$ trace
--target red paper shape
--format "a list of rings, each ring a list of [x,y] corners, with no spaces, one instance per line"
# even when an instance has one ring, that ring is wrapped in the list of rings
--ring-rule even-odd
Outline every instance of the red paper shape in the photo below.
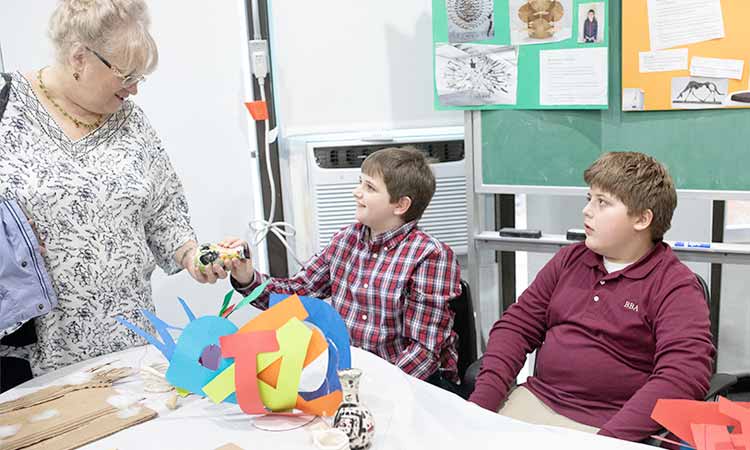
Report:
[[[740,424],[740,431],[736,427],[733,431],[732,436],[732,441],[736,447],[743,447],[747,450],[750,450],[750,409],[742,406],[723,397],[720,397],[718,402],[719,408],[719,412],[739,422]]]
[[[268,113],[267,106],[266,102],[262,101],[254,101],[252,102],[246,102],[245,105],[250,113],[254,120],[259,121],[268,119]]]
[[[726,427],[721,425],[697,424],[691,424],[691,427],[696,446],[696,450],[735,450],[731,437]]]
[[[651,417],[657,422],[684,441],[697,448],[691,425],[713,425],[720,426],[725,429],[730,426],[734,428],[730,435],[734,446],[745,446],[745,450],[750,450],[743,442],[747,442],[741,433],[746,429],[750,431],[750,403],[744,402],[733,402],[720,396],[719,402],[707,402],[691,400],[659,399],[654,408]]]
[[[243,411],[248,414],[263,414],[267,412],[260,397],[257,376],[257,355],[261,353],[278,351],[279,347],[275,330],[267,330],[233,334],[220,337],[222,356],[226,358],[233,357],[236,365],[235,372],[235,383],[238,403]]]

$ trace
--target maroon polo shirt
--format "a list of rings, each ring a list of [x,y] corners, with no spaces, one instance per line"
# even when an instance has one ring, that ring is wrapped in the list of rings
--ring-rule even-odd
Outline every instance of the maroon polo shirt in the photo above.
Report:
[[[701,287],[692,271],[679,261],[668,245],[659,242],[641,259],[621,271],[607,273],[601,256],[588,249],[583,242],[562,248],[544,267],[530,286],[493,326],[482,366],[471,401],[496,412],[507,395],[509,386],[521,369],[528,353],[538,349],[534,375],[524,385],[550,408],[574,421],[601,428],[600,434],[636,441],[644,439],[661,427],[649,417],[657,398],[702,399],[708,389],[715,350],[712,344],[708,307]]]

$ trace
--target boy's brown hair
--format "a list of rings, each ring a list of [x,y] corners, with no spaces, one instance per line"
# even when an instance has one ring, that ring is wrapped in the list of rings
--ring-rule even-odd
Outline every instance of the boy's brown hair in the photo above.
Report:
[[[411,145],[403,147],[392,147],[376,151],[368,156],[364,161],[361,167],[362,172],[370,176],[379,176],[383,179],[389,194],[391,203],[397,202],[400,198],[405,196],[411,198],[411,206],[403,216],[404,222],[409,222],[420,218],[431,200],[436,188],[436,183],[434,175],[423,153]]]
[[[670,228],[672,216],[677,204],[677,196],[673,180],[664,166],[651,156],[636,152],[609,152],[604,154],[591,165],[584,173],[584,180],[590,186],[594,186],[615,196],[627,206],[629,215],[639,214],[648,209],[652,210],[653,216],[650,228],[652,241],[661,241],[666,231]]]

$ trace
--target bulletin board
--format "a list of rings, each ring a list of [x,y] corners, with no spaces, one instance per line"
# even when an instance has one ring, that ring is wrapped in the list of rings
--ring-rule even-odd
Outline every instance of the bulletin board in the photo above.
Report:
[[[677,45],[664,49],[655,49],[650,27],[649,8],[657,5],[658,0],[628,0],[622,2],[622,111],[644,111],[690,109],[750,108],[750,92],[748,88],[748,56],[750,48],[750,27],[747,22],[750,17],[750,0],[712,0],[720,5],[725,37],[683,45]],[[695,57],[737,61],[743,65],[738,79],[722,77],[691,76]],[[686,54],[686,63],[681,70],[670,70],[650,72],[644,71],[644,59],[665,49],[675,54]],[[710,7],[713,2],[692,0],[682,5],[686,8]],[[688,40],[695,27],[705,26],[706,22],[694,17],[696,25],[685,24]],[[658,23],[651,17],[652,27]],[[681,65],[665,66],[672,69]]]
[[[508,109],[542,109],[546,110],[575,109],[601,110],[608,108],[608,88],[609,0],[564,0],[532,2],[525,0],[433,0],[433,57],[434,105],[437,110]],[[530,38],[529,26],[519,19],[519,11],[528,4],[555,4],[563,11],[552,37],[544,39]],[[443,93],[441,78],[445,78],[445,59],[453,59],[459,75],[452,76],[454,84],[470,84],[477,104],[459,104]],[[592,70],[571,70],[570,77],[596,76],[605,82],[593,93],[582,94],[594,83],[588,85],[584,82],[568,89],[559,89],[560,84],[564,85],[566,58],[580,61],[590,57]],[[582,20],[590,9],[598,10],[598,38],[593,42],[584,42],[581,35],[584,25]],[[456,16],[455,11],[463,7],[476,15],[478,25],[476,31],[455,32],[451,29],[457,21],[466,26],[466,20]],[[513,81],[502,86],[506,93],[491,98],[492,83],[509,72]],[[554,66],[558,70],[555,74],[557,84],[545,81],[549,74],[543,67]],[[470,63],[475,70],[462,70]],[[593,104],[586,101],[593,98],[597,100]],[[475,67],[488,61],[485,67]],[[492,70],[501,73],[488,75]],[[482,79],[475,83],[473,79]]]

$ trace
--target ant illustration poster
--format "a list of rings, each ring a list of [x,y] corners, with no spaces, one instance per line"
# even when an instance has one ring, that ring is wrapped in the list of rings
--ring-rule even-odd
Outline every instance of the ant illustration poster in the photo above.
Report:
[[[750,108],[750,99],[747,57],[750,32],[746,19],[750,13],[750,1],[688,0],[677,2],[658,0],[629,0],[622,2],[622,81],[623,95],[622,110],[627,111],[640,111],[729,108]]]

